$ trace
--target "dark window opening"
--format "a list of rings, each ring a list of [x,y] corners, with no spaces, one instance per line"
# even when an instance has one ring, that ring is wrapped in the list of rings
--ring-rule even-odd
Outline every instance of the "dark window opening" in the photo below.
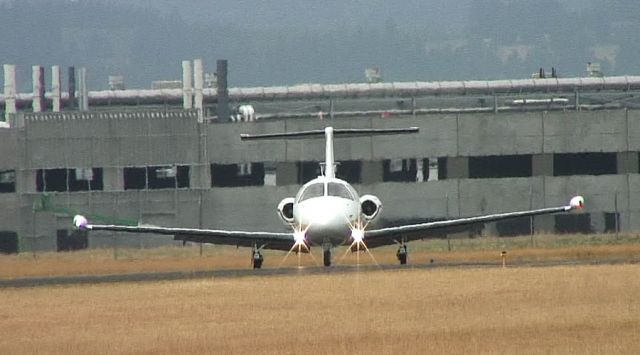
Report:
[[[183,166],[177,166],[177,173],[176,180],[177,188],[189,188],[190,186],[190,168],[191,167],[182,165]]]
[[[437,159],[438,169],[438,180],[442,180],[447,179],[447,159],[448,158],[444,157],[443,158],[439,158]]]
[[[36,183],[36,187],[38,192],[64,192],[68,190],[67,182],[68,176],[68,169],[41,169],[37,171]]]
[[[521,217],[519,218],[515,218],[502,221],[496,223],[496,229],[499,236],[511,236],[528,235],[532,233],[532,217]]]
[[[145,189],[147,185],[147,177],[146,175],[147,169],[143,167],[124,167],[124,190],[138,190]]]
[[[76,169],[69,169],[68,173],[69,185],[69,191],[98,191],[103,190],[103,173],[102,168],[78,168]]]
[[[443,163],[446,158],[426,158],[422,160],[422,167],[423,181],[436,181],[445,178],[441,172],[442,166],[447,164]],[[446,169],[444,169],[446,173]]]
[[[96,191],[103,190],[103,172],[102,168],[77,168],[73,169],[41,169],[37,171],[36,182],[36,188],[38,192],[64,192],[69,191],[73,192],[80,191]]]
[[[276,186],[277,182],[277,163],[273,162],[265,162],[264,164],[263,162],[264,170],[264,175],[263,184],[266,186]]]
[[[417,168],[416,159],[394,159],[392,160],[384,160],[383,165],[383,181],[406,182],[416,182]]]
[[[620,231],[620,215],[619,213],[611,212],[605,212],[604,215],[605,225],[604,232],[607,233],[615,233]]]
[[[58,252],[65,251],[70,251],[86,249],[88,248],[88,240],[87,231],[75,230],[70,233],[65,229],[63,230],[57,230],[57,240],[56,238]]]
[[[10,170],[8,171],[0,171],[0,193],[12,193],[16,192],[16,175],[14,170]]]
[[[17,233],[8,231],[0,231],[0,253],[5,254],[17,254],[19,250],[18,251],[19,246]]]
[[[153,166],[147,167],[148,189],[154,189],[184,188],[189,187],[189,166]]]
[[[496,178],[519,177],[528,177],[532,176],[532,155],[504,155],[500,156],[468,157],[469,178]]]
[[[557,233],[574,233],[587,234],[593,232],[591,224],[590,214],[586,213],[581,214],[573,214],[555,215],[555,229]]]
[[[605,175],[610,174],[612,175],[617,173],[617,160],[616,153],[577,153],[573,154],[554,154],[554,176],[587,175]]]
[[[169,165],[167,166],[133,167],[124,168],[124,190],[160,189],[179,188],[186,188],[190,186],[190,181],[189,177],[190,171],[190,166],[180,166]]]
[[[265,177],[265,168],[264,163],[245,163],[241,164],[211,164],[212,187],[229,187],[252,186],[260,186],[264,185]]]
[[[361,183],[362,161],[342,161],[338,163],[336,171],[336,177],[340,179],[344,180],[351,184],[357,184]]]
[[[312,180],[316,178],[321,175],[320,163],[316,162],[296,162],[298,174],[298,184],[303,184]]]

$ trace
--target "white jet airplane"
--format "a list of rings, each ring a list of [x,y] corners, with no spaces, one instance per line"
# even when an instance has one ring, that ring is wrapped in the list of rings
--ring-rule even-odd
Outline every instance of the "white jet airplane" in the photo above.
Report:
[[[402,134],[418,132],[418,128],[384,129],[334,129],[328,126],[323,130],[257,135],[241,135],[242,140],[299,138],[325,136],[326,142],[326,161],[324,165],[324,174],[303,185],[296,196],[283,199],[277,207],[278,216],[293,229],[290,233],[238,231],[188,228],[174,228],[151,226],[102,225],[89,223],[85,217],[78,215],[74,216],[74,226],[79,229],[90,231],[108,231],[173,235],[175,240],[252,247],[252,266],[260,269],[263,259],[261,252],[264,248],[308,253],[313,246],[322,246],[324,266],[331,266],[331,250],[337,246],[348,246],[353,251],[395,244],[399,246],[397,255],[401,264],[407,263],[407,252],[406,243],[413,240],[429,238],[461,227],[512,218],[565,212],[584,208],[584,198],[578,195],[571,199],[569,205],[531,210],[495,214],[375,229],[367,229],[368,224],[381,214],[382,203],[376,196],[370,195],[359,196],[355,189],[347,182],[336,177],[333,144],[333,136],[352,136],[390,134]]]

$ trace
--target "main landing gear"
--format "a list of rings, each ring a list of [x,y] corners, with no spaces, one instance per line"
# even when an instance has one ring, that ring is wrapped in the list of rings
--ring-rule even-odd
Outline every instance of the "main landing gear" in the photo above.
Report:
[[[324,243],[323,246],[323,262],[325,267],[327,267],[331,266],[331,249],[332,245],[328,243]]]
[[[264,260],[264,258],[260,250],[260,249],[255,246],[252,249],[252,265],[253,269],[260,269]]]
[[[406,244],[405,245],[404,243],[400,245],[398,250],[396,254],[397,258],[399,261],[401,265],[403,265],[407,264],[408,252]]]

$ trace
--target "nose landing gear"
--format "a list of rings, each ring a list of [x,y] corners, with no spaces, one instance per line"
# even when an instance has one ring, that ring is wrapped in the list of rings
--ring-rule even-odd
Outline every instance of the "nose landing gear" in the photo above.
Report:
[[[264,258],[260,250],[256,245],[252,249],[252,265],[253,269],[260,269],[264,260]]]
[[[323,246],[323,262],[325,267],[327,267],[331,266],[331,249],[332,245],[328,243],[324,243]]]
[[[404,244],[404,243],[400,245],[397,251],[396,256],[399,261],[401,265],[403,265],[407,264],[408,252],[406,244]]]

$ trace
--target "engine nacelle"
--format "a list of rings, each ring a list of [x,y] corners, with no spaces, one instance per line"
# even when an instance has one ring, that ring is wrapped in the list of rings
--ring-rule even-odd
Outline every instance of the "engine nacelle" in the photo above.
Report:
[[[365,195],[360,198],[360,202],[361,210],[362,214],[367,221],[370,221],[377,217],[382,210],[382,204],[380,200],[376,196],[370,195]]]
[[[279,204],[277,208],[279,217],[287,224],[292,224],[294,221],[293,212],[293,208],[295,199],[292,197],[288,198],[284,198]]]

